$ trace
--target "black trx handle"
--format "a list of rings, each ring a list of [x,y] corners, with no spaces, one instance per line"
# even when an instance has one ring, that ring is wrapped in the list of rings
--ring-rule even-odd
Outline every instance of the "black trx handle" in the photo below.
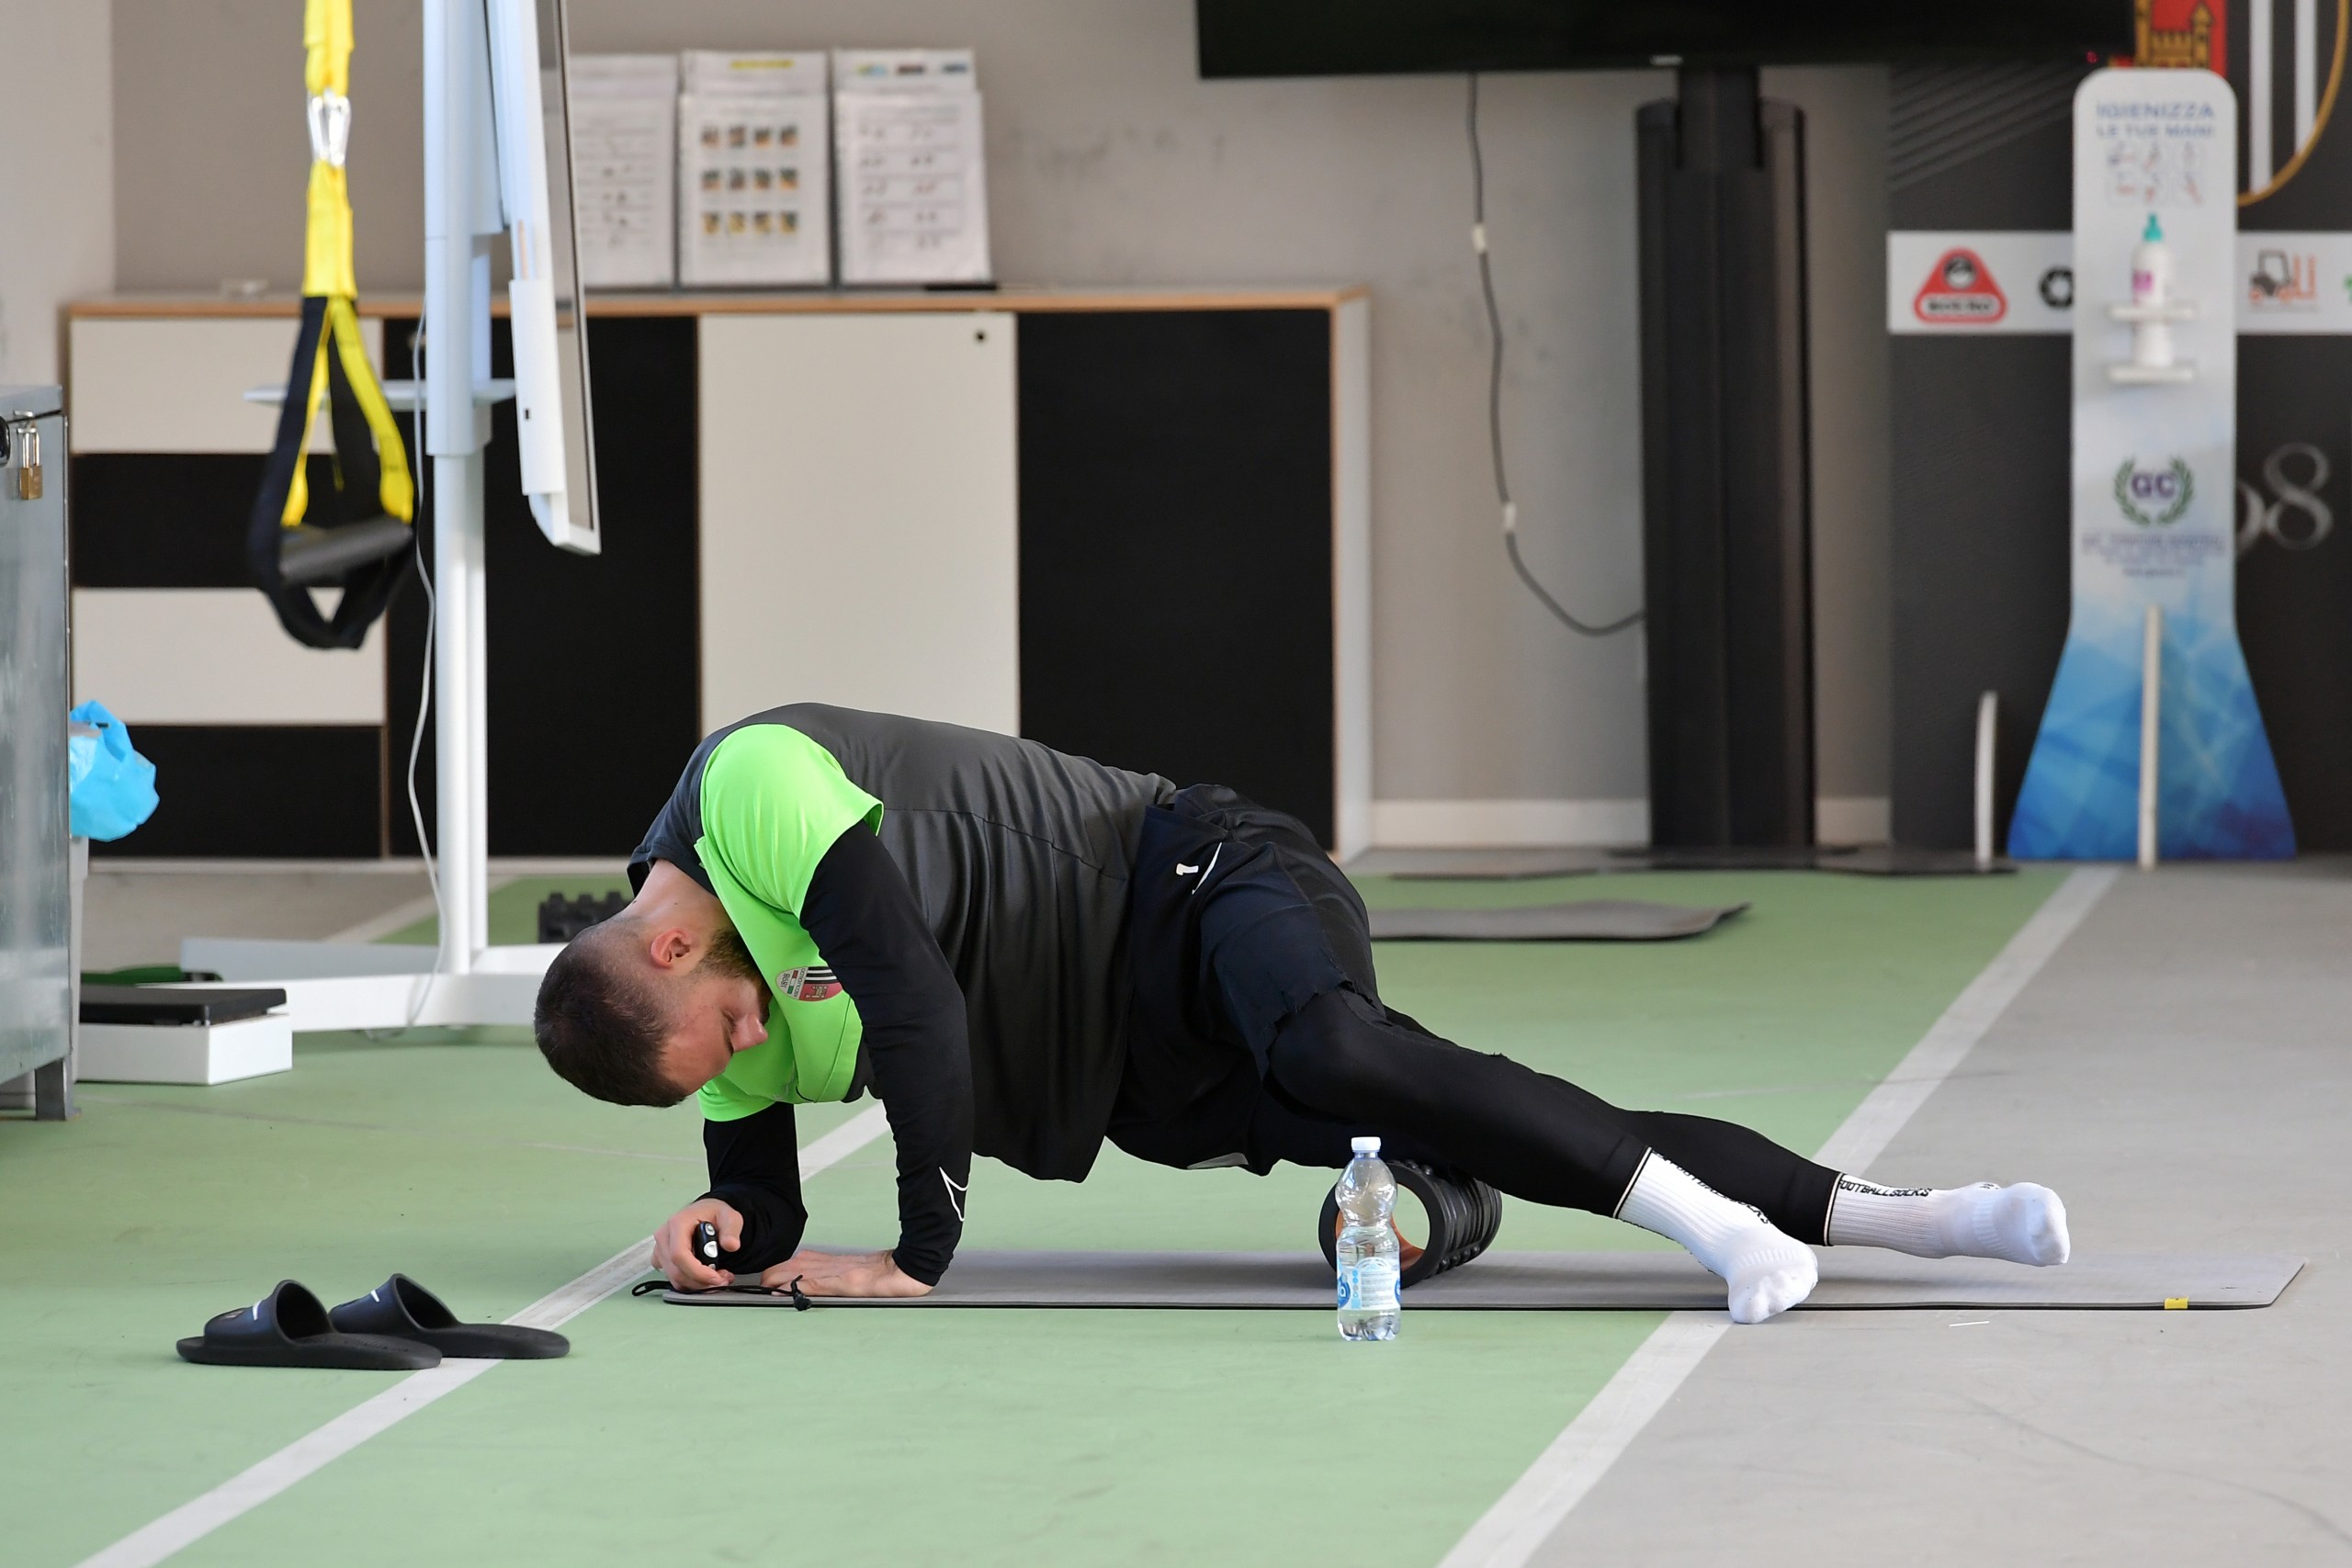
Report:
[[[1411,1161],[1386,1161],[1399,1187],[1420,1199],[1430,1226],[1419,1257],[1401,1270],[1400,1286],[1407,1287],[1473,1260],[1489,1247],[1498,1235],[1502,1211],[1501,1198],[1497,1190],[1466,1173],[1430,1168]],[[1317,1228],[1318,1243],[1329,1264],[1337,1268],[1337,1240],[1340,1223],[1335,1184],[1324,1201]]]
[[[409,523],[383,504],[387,488],[405,501],[405,453],[394,435],[390,455],[404,469],[388,488],[376,425],[348,376],[339,337],[349,302],[319,296],[305,297],[287,396],[281,407],[277,433],[248,523],[247,562],[254,581],[270,600],[287,631],[304,645],[322,649],[357,649],[413,564]],[[311,493],[305,469],[308,434],[321,389],[336,444],[332,494]],[[340,581],[345,592],[332,617],[320,614],[310,589]]]

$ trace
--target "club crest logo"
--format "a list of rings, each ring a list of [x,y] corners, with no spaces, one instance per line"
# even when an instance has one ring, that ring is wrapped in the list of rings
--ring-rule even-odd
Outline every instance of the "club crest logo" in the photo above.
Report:
[[[2135,457],[2127,457],[2117,470],[2113,487],[2114,497],[2124,517],[2137,525],[2159,527],[2177,522],[2185,513],[2195,496],[2194,472],[2184,460],[2174,457],[2165,468],[2141,468]]]
[[[2240,125],[2239,207],[2249,207],[2282,190],[2308,164],[2326,130],[2346,73],[2347,26],[2352,26],[2352,6],[2301,0],[2293,8],[2253,0],[2233,17],[2232,0],[2134,0],[2137,64],[2144,67],[2208,69],[2229,79],[2235,90]]]
[[[826,1000],[841,994],[844,988],[829,966],[806,966],[781,971],[776,976],[775,994],[779,1001],[813,1002]]]

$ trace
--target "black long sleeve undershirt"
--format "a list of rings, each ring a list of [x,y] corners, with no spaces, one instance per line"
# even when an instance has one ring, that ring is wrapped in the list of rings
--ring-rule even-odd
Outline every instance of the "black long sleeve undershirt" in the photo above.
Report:
[[[884,1104],[897,1149],[900,1235],[893,1255],[899,1269],[925,1284],[935,1284],[948,1267],[961,1234],[973,1136],[971,1074],[965,999],[902,874],[871,831],[861,823],[842,833],[818,864],[798,919],[856,1006],[863,1028],[862,1051],[873,1089]],[[734,1122],[705,1123],[711,1192],[745,1214],[746,1229],[738,1273],[781,1261],[797,1246],[807,1220],[799,1191],[797,1138],[790,1106],[778,1105]]]
[[[721,1260],[731,1272],[750,1276],[790,1256],[804,1236],[808,1215],[799,1190],[797,1134],[792,1105],[777,1102],[744,1119],[704,1122],[704,1139],[711,1185],[704,1196],[717,1198],[735,1208],[744,1218],[738,1251]]]

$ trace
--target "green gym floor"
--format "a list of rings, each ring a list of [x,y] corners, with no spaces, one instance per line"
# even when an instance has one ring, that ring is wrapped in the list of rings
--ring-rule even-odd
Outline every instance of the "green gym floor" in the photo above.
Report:
[[[1435,1565],[1660,1323],[1659,1314],[1411,1314],[1391,1346],[1346,1346],[1321,1312],[684,1312],[621,1293],[571,1320],[570,1359],[498,1366],[176,1554],[175,1564],[414,1563],[1295,1564],[1324,1558],[1374,1487],[1381,1562]],[[473,1319],[503,1318],[613,1255],[702,1189],[697,1118],[596,1104],[548,1074],[522,1030],[302,1036],[291,1073],[209,1089],[88,1084],[75,1122],[0,1122],[0,1561],[22,1568],[74,1565],[394,1383],[396,1374],[209,1369],[178,1361],[172,1341],[290,1276],[334,1303],[404,1270]],[[1708,937],[1663,944],[1384,945],[1383,992],[1439,1032],[1568,1077],[1617,1101],[1736,1118],[1811,1153],[1884,1077],[2060,883],[2062,871],[2008,877],[1913,879],[1800,874],[1656,874],[1489,885],[1363,882],[1374,903],[1514,903],[1609,896],[1755,906]],[[966,1247],[1306,1248],[1327,1173],[1168,1172],[1106,1150],[1083,1186],[1037,1183],[984,1161],[974,1176]],[[809,1180],[812,1241],[886,1246],[895,1227],[887,1137]],[[1665,1246],[1610,1221],[1512,1204],[1498,1245],[1510,1249]],[[494,896],[495,937],[526,941],[530,908],[546,890],[595,886],[577,877],[514,881]],[[863,1106],[803,1113],[806,1143]],[[1988,1173],[1941,1168],[1909,1174],[1945,1184]]]

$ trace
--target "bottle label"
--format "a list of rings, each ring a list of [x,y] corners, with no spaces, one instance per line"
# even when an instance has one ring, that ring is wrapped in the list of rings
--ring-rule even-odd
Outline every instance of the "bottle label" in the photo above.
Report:
[[[1337,1305],[1343,1310],[1351,1308],[1369,1312],[1398,1311],[1398,1267],[1394,1261],[1377,1258],[1364,1258],[1352,1266],[1339,1269],[1337,1278]]]

